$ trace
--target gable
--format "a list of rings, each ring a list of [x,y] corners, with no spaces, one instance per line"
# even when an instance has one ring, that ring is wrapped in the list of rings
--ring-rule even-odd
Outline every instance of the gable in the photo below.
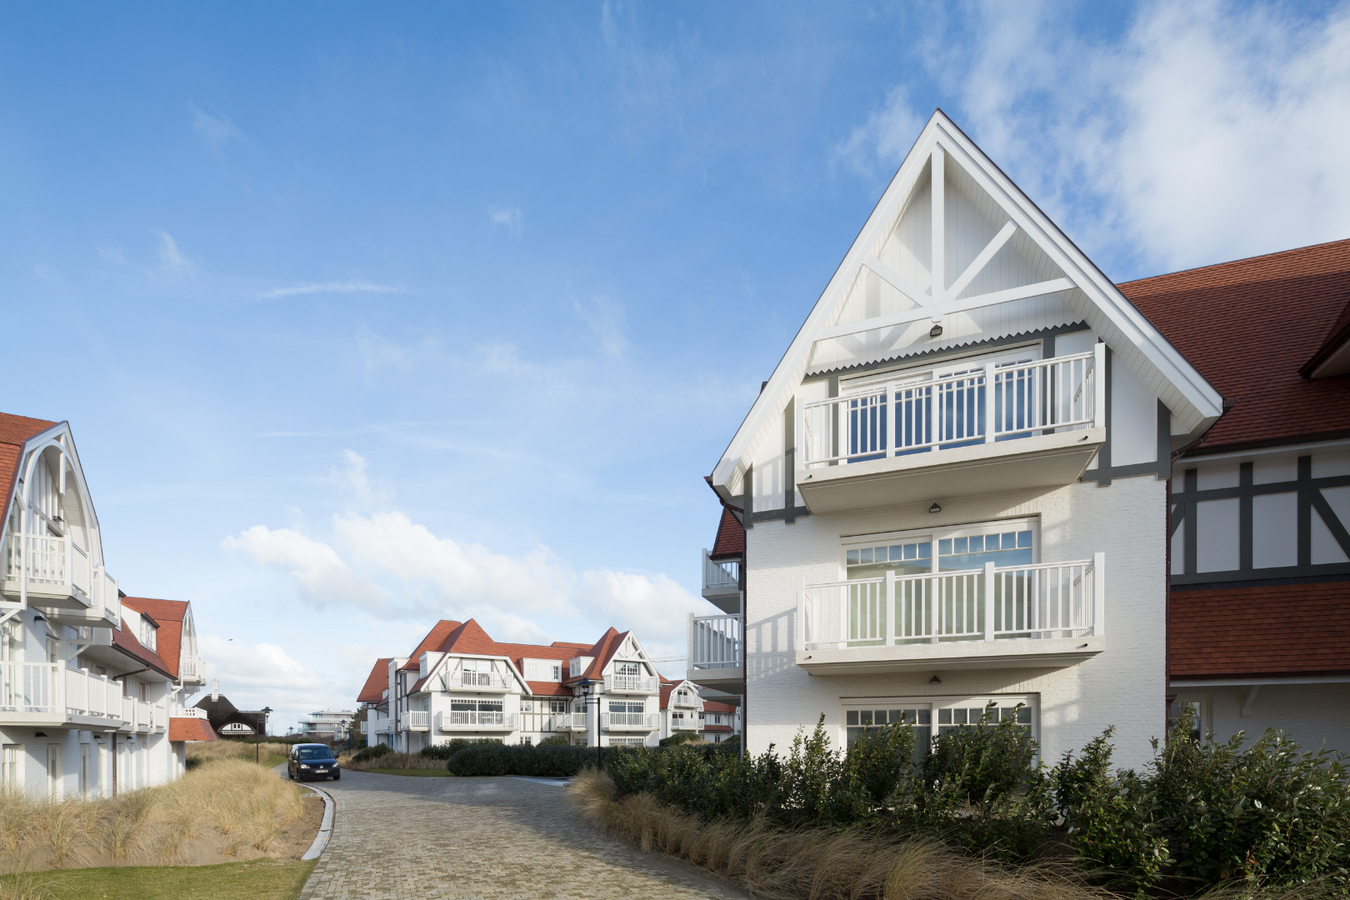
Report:
[[[939,110],[933,115],[760,394],[712,474],[713,487],[728,501],[742,492],[749,461],[779,438],[775,425],[804,380],[839,371],[1082,323],[1110,346],[1117,365],[1125,367],[1172,411],[1174,432],[1198,435],[1222,413],[1221,397],[1071,241]]]

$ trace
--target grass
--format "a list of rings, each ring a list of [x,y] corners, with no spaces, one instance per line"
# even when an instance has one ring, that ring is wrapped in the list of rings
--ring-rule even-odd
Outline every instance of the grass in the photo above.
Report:
[[[419,753],[410,753],[390,752],[361,762],[354,762],[350,756],[340,758],[341,765],[345,768],[358,771],[397,770],[446,770],[447,762],[423,756]]]
[[[53,869],[74,869],[94,865],[125,865],[203,861],[274,855],[282,827],[302,813],[302,792],[266,769],[239,758],[218,757],[200,765],[172,784],[126,792],[110,799],[32,799],[19,792],[0,790],[0,872],[31,872]]]
[[[966,857],[934,840],[923,838],[896,839],[857,829],[833,832],[822,829],[783,830],[761,822],[704,822],[642,793],[621,798],[609,777],[589,769],[574,779],[566,791],[583,821],[642,850],[663,852],[742,885],[755,896],[777,900],[1125,900],[1117,895],[1084,883],[1080,874],[1065,863],[1008,867]],[[1295,888],[1268,888],[1229,886],[1205,893],[1199,900],[1320,900],[1340,895],[1329,884]]]
[[[84,900],[91,898],[114,900],[295,900],[316,862],[279,862],[259,860],[206,866],[173,867],[96,868],[0,877],[0,900]]]
[[[434,777],[455,777],[446,768],[434,769],[409,769],[387,768],[372,768],[360,770],[368,773],[403,776]]]

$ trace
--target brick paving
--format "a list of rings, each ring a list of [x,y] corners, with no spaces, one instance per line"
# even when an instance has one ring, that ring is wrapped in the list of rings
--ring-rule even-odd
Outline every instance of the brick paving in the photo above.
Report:
[[[346,770],[340,782],[324,784],[338,803],[332,838],[298,900],[370,900],[507,898],[601,900],[608,898],[650,898],[654,900],[693,900],[697,898],[742,898],[748,895],[702,876],[675,861],[637,852],[578,822],[559,785],[514,778],[446,778],[375,775]]]

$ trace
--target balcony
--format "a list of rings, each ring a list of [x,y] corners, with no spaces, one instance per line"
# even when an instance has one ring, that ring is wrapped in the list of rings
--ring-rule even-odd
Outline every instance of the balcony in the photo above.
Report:
[[[28,535],[10,532],[6,545],[3,580],[0,590],[9,600],[17,600],[26,593],[29,606],[51,610],[51,620],[60,624],[116,626],[120,619],[120,602],[116,581],[100,567],[92,565],[88,553],[68,536]]]
[[[513,679],[509,676],[494,672],[477,672],[459,670],[447,674],[444,679],[446,690],[463,690],[500,693],[513,691]]]
[[[672,718],[671,727],[672,731],[698,731],[701,727],[701,723],[698,718],[683,717],[685,718]]]
[[[587,731],[587,714],[582,712],[554,714],[551,722],[552,730],[561,732],[574,731]]]
[[[653,676],[612,674],[604,677],[604,689],[606,693],[641,694],[656,694],[659,688],[657,679]]]
[[[726,613],[740,613],[740,564],[738,560],[713,561],[705,548],[702,552],[702,596]]]
[[[448,712],[437,713],[437,729],[443,732],[481,731],[507,731],[516,729],[517,715],[493,711],[453,710]]]
[[[1105,440],[1104,345],[1098,343],[1093,352],[1004,366],[991,363],[964,371],[903,376],[841,397],[797,403],[798,466],[795,482],[812,513],[825,513],[1027,488],[1052,488],[1072,483],[1080,477]]]
[[[430,731],[430,713],[427,711],[410,711],[406,713],[406,720],[407,728],[412,731]]]
[[[742,666],[742,617],[738,615],[721,615],[697,617],[691,615],[689,629],[689,667],[686,677],[693,683],[738,694],[743,691],[744,673]]]
[[[110,731],[124,727],[124,708],[121,683],[104,676],[94,676],[85,671],[70,669],[63,663],[32,663],[2,662],[0,666],[0,725],[72,727]]]
[[[162,711],[149,702],[129,697],[122,697],[122,721],[120,731],[143,734],[162,733],[165,729],[166,720]]]
[[[943,572],[808,585],[799,587],[797,664],[815,674],[843,674],[941,668],[1053,668],[1074,665],[1104,650],[1104,554],[1096,553],[1092,560],[999,568],[989,563],[981,570]]]
[[[371,723],[367,720],[362,720],[360,723],[360,734],[364,736],[369,736],[371,732]]]
[[[195,684],[199,685],[205,683],[205,666],[203,661],[195,655],[185,654],[180,657],[179,681],[184,684]]]
[[[642,713],[602,713],[601,726],[604,731],[652,731],[659,727],[658,716],[654,714]]]

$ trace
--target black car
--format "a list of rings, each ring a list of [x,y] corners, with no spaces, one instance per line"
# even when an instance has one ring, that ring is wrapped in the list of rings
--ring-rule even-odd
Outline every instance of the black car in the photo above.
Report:
[[[288,758],[288,777],[294,780],[306,780],[312,778],[326,778],[330,777],[334,780],[340,780],[340,769],[337,761],[329,747],[323,744],[313,743],[293,745]]]

